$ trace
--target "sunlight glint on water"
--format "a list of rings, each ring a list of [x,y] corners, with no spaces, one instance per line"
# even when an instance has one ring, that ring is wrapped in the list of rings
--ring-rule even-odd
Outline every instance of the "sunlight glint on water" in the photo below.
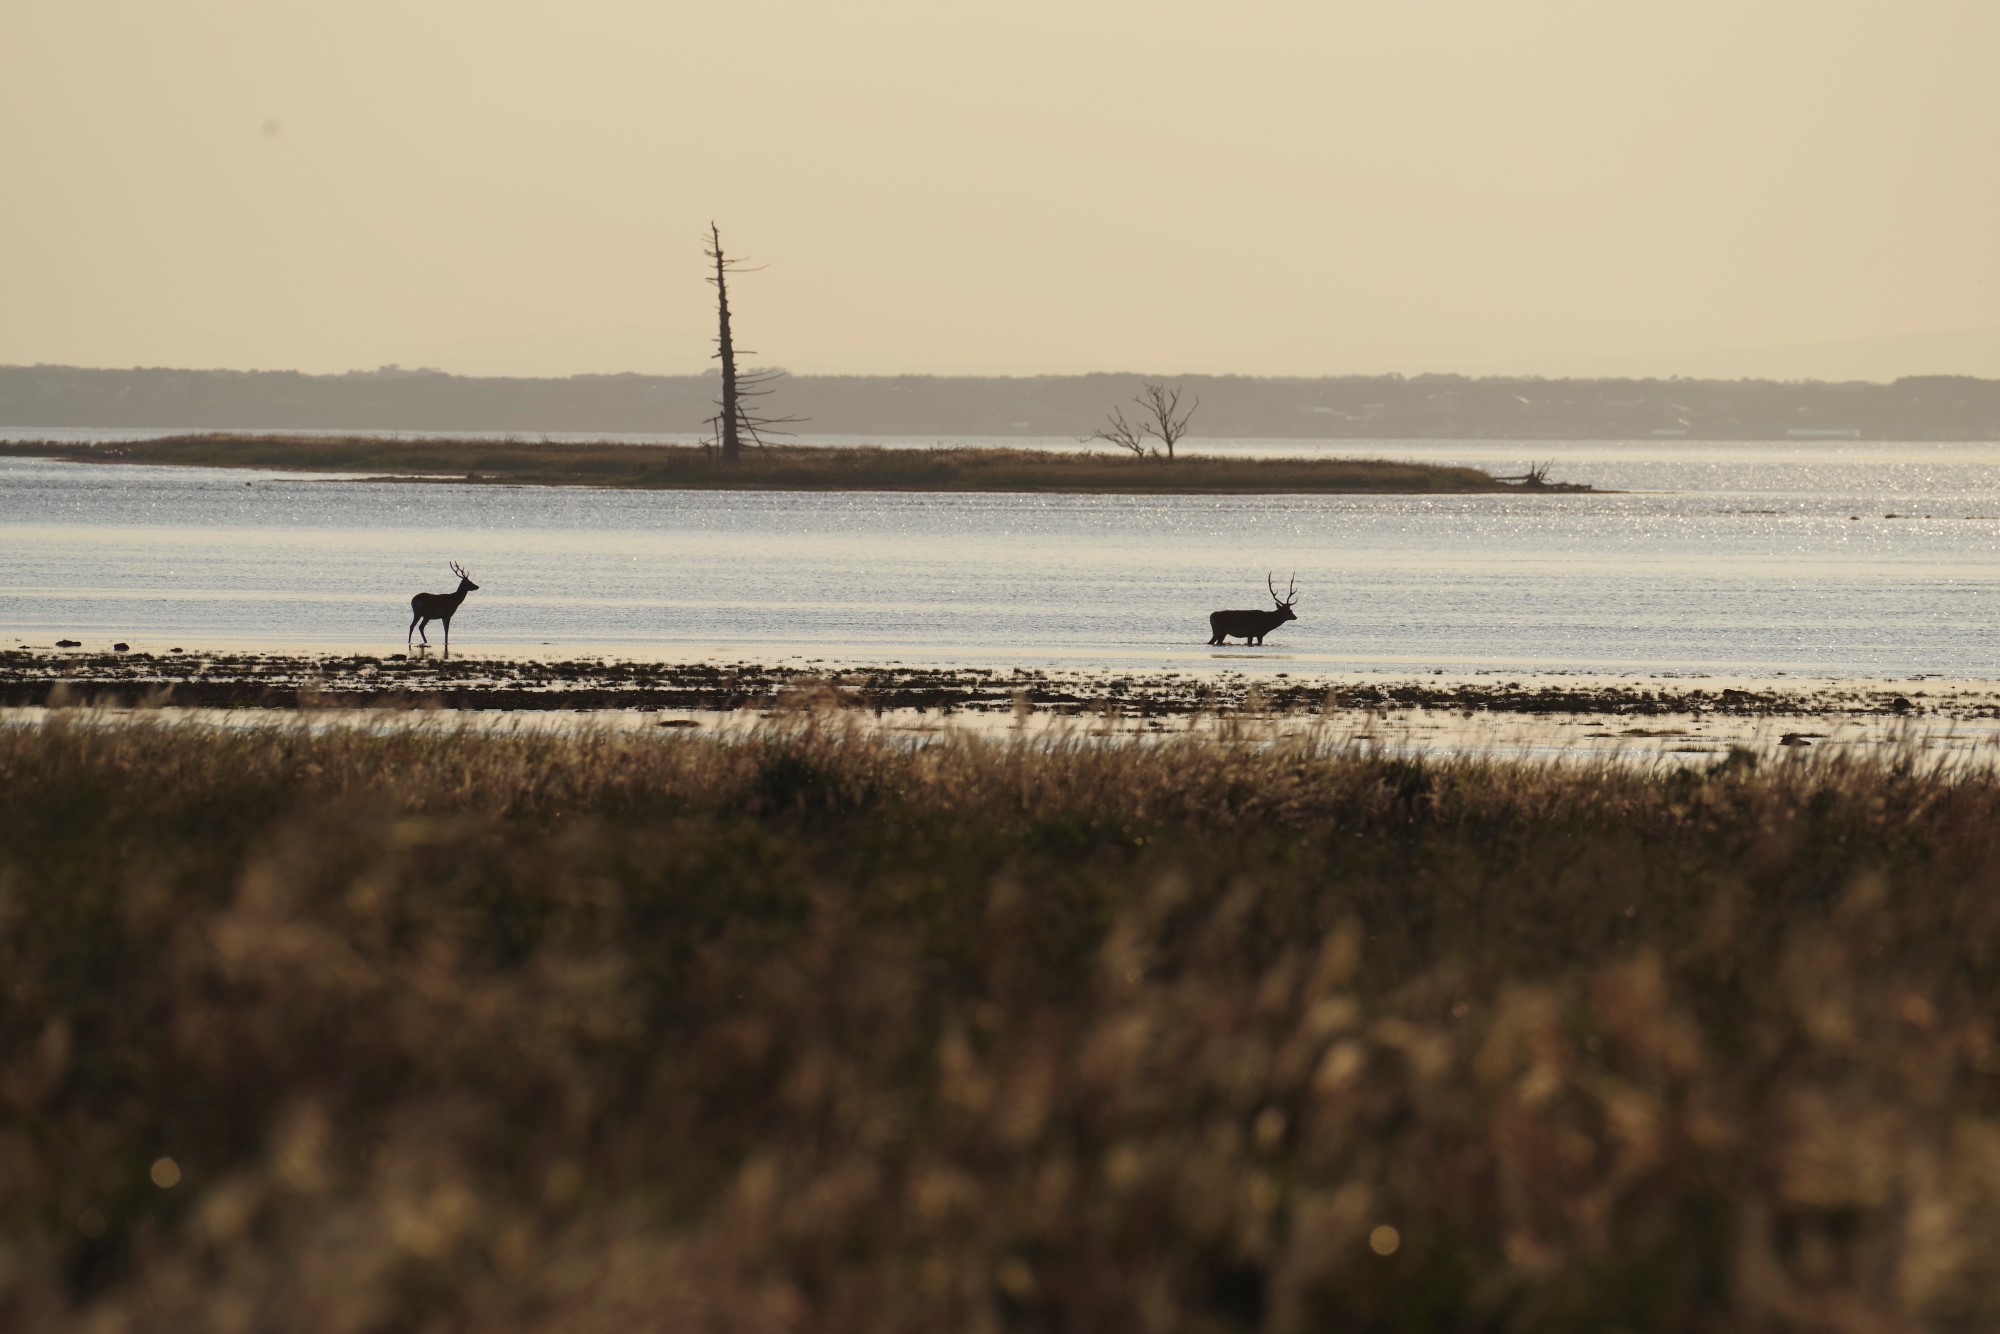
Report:
[[[1510,472],[1528,457],[1557,459],[1555,475],[1635,492],[1586,496],[1366,497],[1182,497],[644,492],[379,483],[233,471],[0,460],[0,631],[13,643],[130,640],[137,648],[255,646],[397,652],[411,592],[450,590],[447,560],[463,561],[481,584],[454,626],[460,651],[1063,666],[1182,670],[1482,669],[2000,676],[2000,469],[1993,447],[1961,444],[1634,445],[1455,442],[1244,442],[1239,446],[1470,463]],[[1264,572],[1298,572],[1301,620],[1275,633],[1266,654],[1205,648],[1208,610],[1262,605]]]

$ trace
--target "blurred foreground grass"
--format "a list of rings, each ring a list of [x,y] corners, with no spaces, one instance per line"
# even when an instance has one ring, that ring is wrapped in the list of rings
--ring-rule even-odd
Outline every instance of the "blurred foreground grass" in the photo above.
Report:
[[[1414,761],[1312,744],[887,743],[806,721],[746,741],[72,725],[0,728],[0,1328],[146,1331],[1685,1329],[1979,1329],[2000,1321],[2000,781],[1991,772],[1817,759],[1707,772]]]

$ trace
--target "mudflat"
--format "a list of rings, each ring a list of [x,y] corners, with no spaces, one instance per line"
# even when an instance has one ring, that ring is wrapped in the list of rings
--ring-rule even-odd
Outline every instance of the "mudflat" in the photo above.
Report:
[[[1251,714],[1274,717],[1428,713],[1487,718],[1768,719],[1848,718],[1945,723],[2000,719],[2000,683],[1932,680],[1771,680],[1707,677],[1616,678],[1580,675],[1358,676],[1216,672],[1156,673],[890,664],[854,666],[517,658],[180,651],[111,653],[24,648],[0,652],[0,707],[80,705],[205,708],[425,708],[514,711],[617,711],[733,713],[810,705],[877,714],[902,711],[948,715],[1083,714],[1144,720]]]

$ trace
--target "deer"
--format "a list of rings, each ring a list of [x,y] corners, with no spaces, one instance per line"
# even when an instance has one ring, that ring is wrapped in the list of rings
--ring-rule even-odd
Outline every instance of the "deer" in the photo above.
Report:
[[[412,597],[410,605],[413,613],[410,631],[428,645],[424,629],[431,620],[441,620],[444,630],[444,658],[449,658],[449,628],[452,618],[467,595],[478,588],[461,565],[454,561],[450,563],[450,568],[460,579],[459,585],[453,593],[445,594],[420,592]],[[406,649],[410,636],[406,633]]]
[[[1209,645],[1222,645],[1230,635],[1244,638],[1246,645],[1261,645],[1266,634],[1287,622],[1297,619],[1293,607],[1297,595],[1295,573],[1291,578],[1286,595],[1282,597],[1275,592],[1274,573],[1267,575],[1267,585],[1276,604],[1274,610],[1222,610],[1211,613],[1209,620],[1212,633]]]

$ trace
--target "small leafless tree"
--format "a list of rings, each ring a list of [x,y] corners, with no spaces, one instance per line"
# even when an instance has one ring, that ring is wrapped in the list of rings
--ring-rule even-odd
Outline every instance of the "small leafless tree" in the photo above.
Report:
[[[708,421],[713,430],[713,446],[726,466],[740,461],[743,438],[762,446],[764,433],[789,434],[771,429],[803,419],[794,417],[773,417],[754,410],[754,401],[771,393],[773,383],[784,376],[783,370],[738,372],[728,296],[727,279],[731,273],[758,271],[744,266],[744,261],[727,257],[721,245],[717,226],[712,221],[705,254],[713,263],[714,275],[705,280],[717,288],[719,330],[715,358],[721,363],[721,389],[717,414]]]
[[[1107,424],[1083,439],[1085,443],[1100,440],[1129,451],[1142,459],[1148,452],[1143,426],[1127,422],[1119,408],[1114,408],[1109,415]]]
[[[1105,425],[1083,439],[1087,442],[1101,440],[1141,457],[1160,457],[1160,449],[1146,444],[1149,437],[1158,439],[1165,448],[1165,459],[1173,461],[1176,443],[1185,435],[1188,422],[1199,403],[1198,397],[1184,412],[1179,409],[1181,393],[1178,388],[1170,390],[1163,383],[1146,382],[1142,394],[1131,400],[1142,410],[1137,422],[1127,422],[1120,408],[1113,408]]]
[[[1135,400],[1152,420],[1146,424],[1146,430],[1159,438],[1164,446],[1168,460],[1173,461],[1176,442],[1186,434],[1188,422],[1199,403],[1198,397],[1184,413],[1179,410],[1181,391],[1177,388],[1170,391],[1163,383],[1148,382],[1141,396]]]

